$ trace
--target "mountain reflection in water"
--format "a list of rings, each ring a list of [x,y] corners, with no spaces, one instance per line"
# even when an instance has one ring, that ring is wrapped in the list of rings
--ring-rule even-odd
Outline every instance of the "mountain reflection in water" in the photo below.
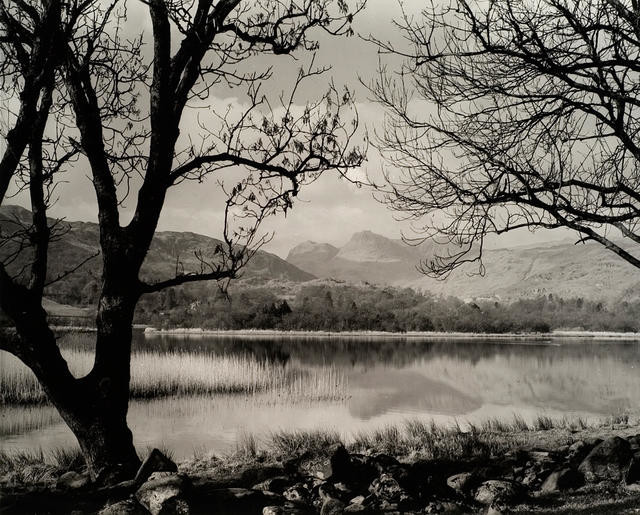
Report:
[[[288,367],[297,367],[312,372],[329,365],[345,376],[347,383],[347,397],[338,401],[280,400],[263,394],[178,397],[132,402],[128,418],[138,445],[165,445],[175,450],[177,459],[191,455],[196,448],[221,453],[235,447],[239,435],[250,433],[264,439],[274,431],[302,429],[337,429],[347,438],[352,434],[416,418],[445,424],[474,422],[493,417],[511,419],[515,413],[529,420],[540,414],[553,417],[574,416],[589,419],[621,413],[640,415],[640,345],[636,342],[600,342],[592,340],[544,340],[536,341],[475,339],[463,340],[421,340],[417,338],[230,337],[201,336],[196,338],[169,336],[147,338],[137,332],[133,352],[146,351],[218,355],[242,355]],[[52,408],[47,406],[26,408],[11,406],[0,419],[0,441],[4,449],[74,446],[74,438]],[[85,340],[75,340],[74,347],[91,351],[92,343],[89,335]],[[3,362],[0,355],[0,374]]]

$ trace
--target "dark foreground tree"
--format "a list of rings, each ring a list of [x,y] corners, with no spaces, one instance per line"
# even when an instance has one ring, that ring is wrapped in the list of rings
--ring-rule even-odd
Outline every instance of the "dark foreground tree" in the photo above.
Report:
[[[15,324],[15,332],[0,337],[0,347],[18,356],[35,374],[51,400],[78,439],[93,480],[106,482],[133,475],[139,463],[126,420],[129,392],[132,319],[140,296],[192,281],[233,279],[266,239],[258,230],[263,218],[289,209],[300,187],[311,182],[328,169],[343,172],[361,162],[364,155],[350,144],[358,126],[350,95],[331,86],[321,99],[300,105],[296,96],[303,81],[322,73],[311,65],[289,80],[288,93],[272,104],[261,93],[261,84],[270,79],[275,55],[312,51],[318,46],[313,38],[319,31],[335,35],[349,33],[352,15],[362,7],[355,4],[351,12],[343,0],[263,0],[255,3],[236,0],[150,0],[141,2],[86,0],[1,0],[0,5],[0,84],[4,142],[0,164],[0,204],[12,193],[24,191],[30,199],[34,222],[25,226],[16,218],[11,229],[0,236],[0,306]],[[60,277],[47,276],[47,246],[66,230],[63,223],[49,221],[46,211],[59,191],[60,174],[73,167],[91,177],[97,203],[102,264],[101,291],[97,308],[95,364],[87,376],[74,378],[60,352],[42,305],[43,288]],[[199,253],[200,270],[182,270],[177,265],[175,276],[149,281],[139,276],[169,190],[189,180],[204,181],[212,174],[223,193],[224,242],[209,253]],[[223,97],[230,87],[243,88],[239,109],[219,110],[210,103],[217,88]],[[130,223],[122,224],[120,208],[131,190],[138,193]],[[131,14],[135,10],[151,22],[152,34],[144,34]],[[68,263],[69,272],[83,263]]]
[[[424,237],[438,236],[447,250],[423,265],[426,272],[442,275],[467,262],[478,262],[481,271],[484,237],[523,228],[569,228],[579,232],[581,241],[592,240],[604,245],[636,267],[640,267],[640,187],[640,6],[633,0],[452,0],[446,5],[438,3],[415,18],[406,14],[399,23],[406,45],[397,47],[382,41],[375,42],[386,52],[403,59],[402,71],[394,75],[383,68],[370,88],[379,102],[387,108],[388,116],[384,131],[379,134],[379,145],[390,163],[386,201],[415,222]]]

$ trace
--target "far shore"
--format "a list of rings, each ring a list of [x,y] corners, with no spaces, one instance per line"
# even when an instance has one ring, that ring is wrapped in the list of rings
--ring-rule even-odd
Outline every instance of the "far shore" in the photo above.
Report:
[[[571,339],[613,340],[628,341],[640,341],[640,332],[631,332],[586,331],[578,330],[556,330],[546,333],[478,333],[429,331],[425,332],[414,331],[404,332],[368,331],[316,331],[256,329],[222,330],[195,328],[183,328],[159,329],[152,327],[138,327],[144,330],[145,337],[170,336],[201,337],[270,337],[346,338],[399,338],[422,339],[498,339],[502,340],[515,339],[529,341],[537,341]]]

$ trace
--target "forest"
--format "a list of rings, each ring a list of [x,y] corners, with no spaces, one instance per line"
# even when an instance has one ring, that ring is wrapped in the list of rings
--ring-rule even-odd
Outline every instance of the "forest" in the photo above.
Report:
[[[477,299],[466,301],[453,297],[443,297],[410,289],[331,281],[314,281],[283,292],[270,287],[235,287],[228,295],[212,289],[188,287],[173,288],[159,294],[144,297],[139,304],[134,321],[160,328],[197,327],[208,329],[263,329],[325,331],[449,331],[495,333],[520,332],[547,332],[558,329],[569,329],[630,332],[640,330],[640,301],[624,301],[606,303],[580,298],[565,299],[551,295],[515,300]]]

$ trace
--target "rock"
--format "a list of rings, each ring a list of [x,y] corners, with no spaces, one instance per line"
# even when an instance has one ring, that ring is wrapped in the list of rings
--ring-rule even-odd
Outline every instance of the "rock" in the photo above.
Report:
[[[73,471],[69,471],[61,475],[58,479],[55,486],[59,489],[66,490],[77,489],[82,488],[88,485],[90,481],[88,476]]]
[[[108,505],[98,512],[98,515],[144,515],[149,514],[139,503],[132,499],[127,500],[121,501],[114,504]]]
[[[355,497],[350,500],[350,504],[356,504],[363,505],[365,501],[365,496],[361,495]]]
[[[619,481],[623,479],[630,465],[633,456],[629,442],[621,438],[616,436],[607,439],[596,445],[584,459],[577,470],[583,473],[586,480],[590,482],[597,482],[605,480]]]
[[[328,498],[323,503],[320,513],[320,515],[341,515],[344,511],[345,507],[344,503],[336,499]]]
[[[272,505],[274,506],[265,506],[262,510],[262,515],[309,515],[313,512],[300,507],[290,505],[286,505],[282,506]]]
[[[251,487],[253,490],[274,492],[278,493],[282,493],[292,482],[290,478],[286,476],[275,476],[277,477],[270,478],[257,484]]]
[[[150,477],[138,490],[135,495],[136,499],[153,515],[166,514],[188,514],[189,510],[185,501],[181,499],[188,485],[187,480],[182,476],[175,473],[167,472],[153,472]]]
[[[567,460],[572,463],[581,462],[591,449],[587,443],[582,440],[578,440],[569,446],[567,453]]]
[[[144,461],[138,470],[134,479],[137,483],[142,484],[155,472],[170,472],[177,473],[178,469],[176,464],[155,447]]]
[[[286,499],[290,501],[301,502],[305,503],[308,502],[310,493],[308,489],[303,485],[303,484],[299,483],[284,490],[283,495]]]
[[[546,493],[578,488],[584,484],[584,477],[582,473],[574,469],[569,468],[565,468],[551,473],[543,483],[541,487],[541,491]]]
[[[473,487],[473,485],[475,478],[474,474],[470,472],[464,472],[449,477],[446,481],[448,486],[460,495],[466,496]]]
[[[505,503],[510,504],[522,498],[524,493],[522,486],[515,482],[503,480],[489,480],[482,483],[475,493],[475,500],[480,503],[486,505],[492,505],[495,503]]]
[[[342,444],[338,443],[333,445],[329,448],[330,457],[323,462],[316,471],[315,475],[321,479],[325,480],[330,478],[334,480],[338,480],[348,478],[351,472],[351,460],[348,452]]]
[[[377,497],[377,498],[389,501],[398,501],[405,492],[396,480],[389,474],[383,473],[378,478],[373,481],[369,487],[369,491]]]
[[[636,456],[634,456],[631,461],[630,465],[626,471],[624,477],[624,481],[627,486],[631,484],[640,482],[640,459]]]
[[[640,434],[639,434],[628,437],[627,439],[633,451],[637,451],[640,450]]]
[[[344,509],[343,513],[354,513],[363,512],[367,511],[367,509],[364,505],[360,504],[350,504]]]

